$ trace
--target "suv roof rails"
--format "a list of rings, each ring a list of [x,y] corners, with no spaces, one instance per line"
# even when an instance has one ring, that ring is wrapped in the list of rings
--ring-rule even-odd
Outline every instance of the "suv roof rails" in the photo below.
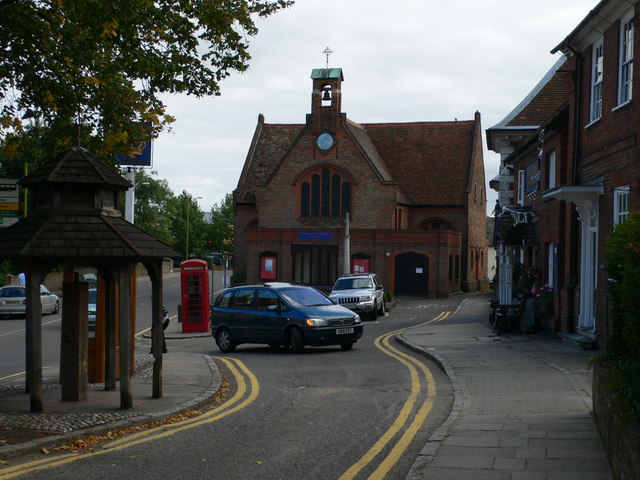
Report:
[[[375,275],[375,273],[370,272],[368,273],[353,273],[340,275],[339,278],[345,277],[356,276],[362,276]]]

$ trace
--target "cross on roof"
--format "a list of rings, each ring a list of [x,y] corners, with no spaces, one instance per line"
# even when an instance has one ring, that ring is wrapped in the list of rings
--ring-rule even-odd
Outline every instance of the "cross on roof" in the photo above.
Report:
[[[328,70],[329,66],[329,56],[334,52],[327,46],[323,52],[322,53],[326,55],[326,67]]]

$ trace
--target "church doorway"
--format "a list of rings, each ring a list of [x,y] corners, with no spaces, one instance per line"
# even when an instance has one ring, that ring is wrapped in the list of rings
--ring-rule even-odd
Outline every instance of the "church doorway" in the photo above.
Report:
[[[318,287],[331,287],[337,278],[337,269],[338,247],[333,245],[323,245],[319,246],[305,245],[292,245],[293,267],[293,281]]]
[[[398,255],[395,259],[395,283],[396,295],[403,295],[428,296],[428,274],[429,264],[427,256],[414,252],[409,252]]]

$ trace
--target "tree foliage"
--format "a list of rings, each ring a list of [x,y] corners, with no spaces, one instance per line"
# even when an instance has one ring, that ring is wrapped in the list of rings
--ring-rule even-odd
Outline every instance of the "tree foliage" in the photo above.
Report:
[[[640,211],[629,214],[627,221],[617,226],[615,231],[607,240],[606,249],[607,269],[610,279],[609,287],[613,302],[614,329],[609,350],[609,360],[619,375],[620,393],[630,407],[631,412],[636,420],[640,422],[640,318],[637,314],[640,310],[640,244]]]
[[[208,236],[209,242],[209,251],[221,253],[228,255],[233,254],[234,238],[233,217],[234,213],[233,206],[233,196],[229,192],[220,203],[215,203],[211,210],[211,217],[210,224],[208,228],[210,232]]]
[[[112,160],[115,153],[131,154],[135,144],[143,140],[150,129],[154,136],[173,121],[159,95],[165,93],[182,93],[199,96],[220,94],[220,81],[234,72],[248,69],[248,38],[257,34],[256,18],[268,16],[292,3],[287,0],[0,0],[0,138],[15,134],[34,120],[41,121],[67,143],[71,142],[71,125],[80,123],[84,128],[83,134],[99,138],[98,148],[88,147],[98,157]]]
[[[170,202],[169,209],[171,217],[171,222],[170,229],[173,240],[172,247],[185,258],[190,258],[194,257],[207,258],[207,225],[204,219],[204,213],[199,207],[196,199],[184,190],[178,197],[174,197]]]
[[[134,215],[134,223],[140,228],[173,246],[174,242],[170,229],[172,216],[170,208],[174,194],[169,185],[166,179],[157,178],[157,172],[152,171],[148,174],[143,167],[135,170],[135,192]]]

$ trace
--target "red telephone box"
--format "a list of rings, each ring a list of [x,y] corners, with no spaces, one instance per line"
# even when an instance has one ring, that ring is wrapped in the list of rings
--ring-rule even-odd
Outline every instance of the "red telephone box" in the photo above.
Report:
[[[182,305],[181,312],[182,328],[182,332],[206,332],[209,328],[210,312],[207,261],[197,259],[195,260],[189,260],[181,262],[181,283]]]

